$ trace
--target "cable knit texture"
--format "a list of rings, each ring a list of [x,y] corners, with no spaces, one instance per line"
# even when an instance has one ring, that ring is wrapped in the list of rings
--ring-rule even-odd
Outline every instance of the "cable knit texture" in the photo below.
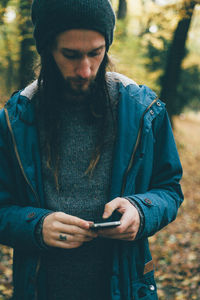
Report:
[[[85,29],[94,30],[100,32],[105,38],[107,51],[112,43],[113,39],[113,33],[115,25],[115,15],[109,0],[39,0],[34,0],[32,7],[32,19],[34,26],[34,35],[38,52],[41,53],[47,42],[53,37],[62,32],[66,30],[73,29]]]

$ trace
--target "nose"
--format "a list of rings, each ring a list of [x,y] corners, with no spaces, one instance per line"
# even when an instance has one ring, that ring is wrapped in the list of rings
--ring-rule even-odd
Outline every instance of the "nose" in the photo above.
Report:
[[[76,75],[84,79],[89,79],[91,75],[91,64],[89,58],[86,56],[79,60],[78,65],[76,69]]]

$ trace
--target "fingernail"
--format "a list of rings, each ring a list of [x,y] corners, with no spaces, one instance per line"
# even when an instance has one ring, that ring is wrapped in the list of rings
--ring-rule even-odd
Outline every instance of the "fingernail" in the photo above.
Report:
[[[107,218],[109,215],[106,211],[105,213],[104,211],[103,218]]]

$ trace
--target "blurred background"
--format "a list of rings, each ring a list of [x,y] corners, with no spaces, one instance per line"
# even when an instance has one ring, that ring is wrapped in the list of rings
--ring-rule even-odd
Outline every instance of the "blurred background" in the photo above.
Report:
[[[200,235],[200,135],[200,0],[111,0],[117,16],[117,23],[114,43],[110,51],[111,56],[115,65],[115,70],[130,77],[139,84],[145,84],[157,92],[161,99],[166,103],[172,124],[184,171],[182,183],[185,199],[184,203],[181,207],[176,221],[150,239],[151,248],[155,265],[159,299],[164,300],[177,300],[200,299],[200,253],[199,249]],[[38,63],[38,59],[32,34],[33,30],[30,15],[31,0],[0,0],[0,104],[1,108],[13,92],[23,88],[34,79],[34,72]],[[12,294],[12,250],[0,244],[0,300],[10,298]]]

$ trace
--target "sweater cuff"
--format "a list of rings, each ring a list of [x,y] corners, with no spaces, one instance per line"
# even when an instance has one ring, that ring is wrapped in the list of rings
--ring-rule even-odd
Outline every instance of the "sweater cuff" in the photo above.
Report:
[[[140,234],[143,230],[145,221],[145,218],[142,210],[138,204],[137,203],[137,202],[132,199],[128,197],[123,197],[126,199],[136,208],[139,214],[140,220],[140,224],[138,232],[136,236],[136,240],[138,238]]]
[[[42,250],[48,250],[50,247],[46,245],[43,239],[43,235],[42,232],[44,219],[49,215],[52,213],[48,213],[44,215],[39,221],[36,226],[35,233],[35,235],[36,241],[41,249]]]

